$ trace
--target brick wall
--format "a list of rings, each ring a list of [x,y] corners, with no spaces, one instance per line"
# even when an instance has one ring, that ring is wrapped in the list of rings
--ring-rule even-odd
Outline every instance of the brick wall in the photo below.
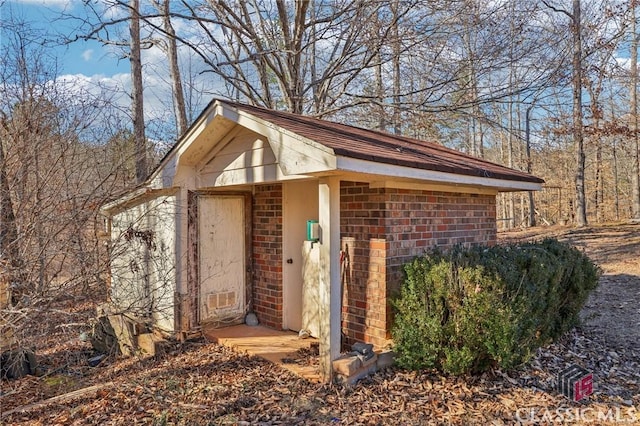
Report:
[[[387,222],[388,255],[389,291],[394,291],[398,289],[402,279],[402,265],[416,256],[423,254],[426,249],[436,247],[447,249],[457,244],[468,246],[483,244],[496,244],[496,207],[495,196],[489,195],[386,189],[386,205],[389,216]]]
[[[392,319],[388,298],[398,290],[403,278],[402,265],[416,256],[423,254],[426,249],[437,246],[445,249],[455,245],[494,244],[496,240],[496,220],[495,196],[485,195],[394,189],[371,189],[367,183],[341,182],[341,232],[343,249],[348,255],[343,268],[344,297],[343,302],[343,329],[347,344],[362,340],[373,343],[380,349],[388,344],[389,330]]]
[[[261,323],[267,326],[278,329],[282,328],[282,302],[283,298],[282,275],[282,184],[277,184],[256,186],[253,201],[252,211],[253,217],[252,243],[253,259],[253,308]]]
[[[398,290],[403,278],[402,265],[431,247],[438,246],[445,249],[457,244],[494,244],[496,239],[496,207],[494,195],[485,195],[379,188],[372,188],[366,183],[342,181],[341,186],[341,225],[342,249],[345,253],[342,264],[343,299],[342,326],[347,346],[359,340],[373,343],[380,349],[389,343],[389,331],[392,318],[388,299]],[[282,327],[283,310],[282,261],[282,185],[257,185],[253,198],[253,308],[262,324],[278,329]]]
[[[342,267],[343,291],[342,326],[346,344],[350,345],[356,341],[366,341],[380,346],[386,334],[386,325],[384,317],[386,310],[386,242],[385,237],[387,216],[384,189],[371,189],[368,184],[342,181],[341,186],[340,206],[342,251],[346,253]]]

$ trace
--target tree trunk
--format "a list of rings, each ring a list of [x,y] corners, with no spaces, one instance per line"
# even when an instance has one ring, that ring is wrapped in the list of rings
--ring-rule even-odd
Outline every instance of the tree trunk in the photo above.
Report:
[[[478,83],[476,75],[475,45],[474,28],[474,16],[476,12],[476,6],[470,3],[468,8],[465,25],[464,41],[468,56],[467,61],[468,71],[468,85],[469,95],[468,102],[472,105],[470,106],[471,116],[469,122],[469,136],[468,134],[469,153],[474,156],[482,157],[482,139],[478,129],[478,120],[480,113],[478,102]]]
[[[312,82],[311,87],[313,99],[314,114],[319,115],[321,111],[321,105],[319,96],[318,83],[319,85],[318,77],[316,59],[316,48],[317,32],[315,23],[316,19],[315,4],[310,5],[310,19],[313,24],[311,27],[311,54],[309,58],[311,79]]]
[[[400,107],[401,109],[400,86],[400,70],[401,72],[400,59],[401,50],[400,41],[400,37],[398,23],[399,2],[396,0],[393,3],[393,28],[392,32],[393,66],[393,124],[394,134],[400,135],[402,131],[401,124]]]
[[[525,130],[526,152],[527,172],[532,174],[531,142],[530,139],[530,114],[533,107],[531,104],[526,110],[525,115]],[[533,191],[528,191],[529,217],[529,226],[533,227],[536,226],[535,208],[535,204]]]
[[[167,55],[169,62],[169,68],[172,85],[172,90],[174,106],[178,131],[177,136],[179,137],[184,134],[188,126],[186,110],[180,70],[178,61],[176,37],[175,31],[170,19],[170,0],[165,0],[162,6],[163,26],[167,36]]]
[[[576,226],[583,227],[587,225],[585,179],[585,158],[583,134],[582,91],[582,54],[581,25],[581,4],[580,0],[573,0],[572,24],[573,42],[573,125],[576,162],[575,185],[576,190],[575,197],[575,208],[576,212],[575,221]]]
[[[508,107],[507,150],[507,166],[512,169],[514,168],[514,134],[515,130],[514,125],[514,113],[513,109],[514,105],[514,101],[513,96],[509,96],[508,103]],[[512,230],[515,226],[515,212],[514,193],[510,192],[507,196],[508,210],[508,215],[507,228]],[[511,47],[510,55],[509,80],[509,84],[513,86],[514,74],[513,51]]]
[[[139,0],[130,0],[130,11],[131,15],[130,24],[130,57],[132,84],[132,116],[134,129],[136,176],[136,183],[142,183],[147,177],[148,170],[147,157],[147,152],[144,119],[143,96],[142,68],[141,57],[140,25],[139,4]]]
[[[614,182],[614,212],[616,220],[620,220],[620,206],[618,169],[617,141],[615,138],[613,142],[612,153],[612,159],[613,163],[612,167],[612,171]]]
[[[10,192],[9,182],[6,171],[5,166],[4,148],[0,144],[0,284],[12,287],[17,288],[19,292],[23,286],[22,280],[18,279],[23,264],[17,244],[18,238],[18,233],[15,214]],[[14,293],[13,298],[20,295],[18,293]]]
[[[631,29],[630,60],[631,64],[630,93],[630,105],[631,121],[630,126],[633,132],[632,155],[632,219],[636,220],[640,220],[640,162],[638,126],[637,94],[638,78],[638,69],[637,65],[638,57],[638,36],[636,32],[636,17],[635,12],[636,6],[635,1],[631,1]]]
[[[596,147],[595,174],[595,180],[596,190],[595,199],[596,221],[597,223],[601,223],[605,221],[604,206],[604,186],[602,168],[602,144],[599,136],[595,138]]]
[[[385,114],[384,99],[385,96],[384,91],[383,79],[382,70],[382,59],[378,53],[376,61],[378,62],[375,68],[375,87],[378,104],[378,122],[377,126],[379,131],[386,131],[386,122],[387,122]]]
[[[5,259],[11,260],[17,252],[15,245],[17,238],[17,230],[15,221],[15,217],[12,200],[11,200],[9,184],[5,168],[4,149],[0,147],[0,256]]]
[[[602,144],[601,140],[603,136],[601,129],[602,108],[600,107],[599,100],[602,89],[602,74],[595,84],[588,78],[585,78],[585,83],[590,99],[590,107],[592,119],[592,130],[593,128],[592,141],[596,146],[595,159],[595,195],[594,199],[596,220],[597,224],[603,222],[604,218],[603,184],[602,167]]]

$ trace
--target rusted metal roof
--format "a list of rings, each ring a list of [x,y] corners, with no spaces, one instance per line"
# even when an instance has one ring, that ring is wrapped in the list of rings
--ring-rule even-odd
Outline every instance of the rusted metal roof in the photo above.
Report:
[[[471,156],[436,143],[370,130],[305,116],[227,101],[220,100],[220,102],[238,110],[257,117],[263,120],[332,149],[336,155],[356,159],[433,171],[488,178],[537,183],[544,183],[544,180],[529,174]]]

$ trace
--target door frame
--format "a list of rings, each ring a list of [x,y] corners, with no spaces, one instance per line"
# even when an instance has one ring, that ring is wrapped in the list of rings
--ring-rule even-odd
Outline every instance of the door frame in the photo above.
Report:
[[[253,291],[252,242],[252,193],[248,191],[188,190],[187,221],[187,280],[188,316],[190,328],[200,325],[200,291],[199,250],[200,246],[199,231],[198,198],[202,196],[243,197],[244,223],[245,274],[244,278],[245,294],[245,311],[251,311],[253,302]]]

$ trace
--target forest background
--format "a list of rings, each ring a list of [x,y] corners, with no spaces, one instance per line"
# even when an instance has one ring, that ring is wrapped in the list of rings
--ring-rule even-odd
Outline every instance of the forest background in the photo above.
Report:
[[[13,2],[1,0],[0,112],[0,257],[2,281],[9,284],[13,305],[4,312],[15,337],[28,340],[22,330],[57,297],[105,290],[106,249],[99,206],[142,181],[213,96],[432,141],[545,178],[544,189],[537,193],[509,193],[499,196],[497,216],[501,230],[544,224],[589,224],[640,218],[640,191],[638,161],[637,0],[490,0],[318,0],[314,1],[256,0],[187,1],[147,0],[66,2],[75,6],[61,9],[52,25],[42,29],[14,11]],[[91,84],[59,75],[58,47],[90,39],[110,47],[112,54],[130,63],[129,84],[121,90],[92,79]]]

